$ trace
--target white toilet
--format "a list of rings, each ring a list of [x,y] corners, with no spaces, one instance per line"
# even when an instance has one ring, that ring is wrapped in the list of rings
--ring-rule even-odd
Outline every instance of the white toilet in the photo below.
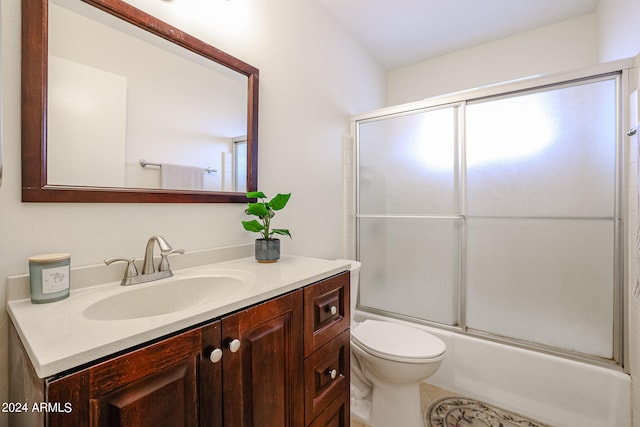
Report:
[[[437,371],[446,351],[446,346],[442,340],[420,329],[398,323],[368,319],[361,323],[354,323],[354,317],[359,281],[360,261],[349,261],[351,265],[351,377],[351,417],[372,427],[424,427],[424,422],[421,413],[419,383]]]

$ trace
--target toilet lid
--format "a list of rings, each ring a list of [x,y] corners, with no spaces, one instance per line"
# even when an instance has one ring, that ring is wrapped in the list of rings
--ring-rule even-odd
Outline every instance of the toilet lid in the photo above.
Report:
[[[438,357],[445,352],[446,346],[443,341],[425,331],[409,326],[397,323],[367,319],[351,331],[352,338],[363,350],[383,358],[400,359],[429,359]]]

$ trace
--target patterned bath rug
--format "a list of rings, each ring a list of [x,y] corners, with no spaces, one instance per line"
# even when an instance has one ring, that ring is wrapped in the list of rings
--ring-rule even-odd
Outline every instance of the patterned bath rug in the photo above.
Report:
[[[476,400],[462,397],[446,397],[433,402],[426,410],[424,415],[425,427],[550,427],[549,425],[543,424],[530,419],[502,409],[497,408]]]

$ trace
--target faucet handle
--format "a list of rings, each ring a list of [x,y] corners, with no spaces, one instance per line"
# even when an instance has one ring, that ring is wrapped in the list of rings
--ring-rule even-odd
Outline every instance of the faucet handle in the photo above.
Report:
[[[135,258],[112,257],[104,260],[105,264],[109,265],[114,262],[122,261],[127,262],[127,266],[125,272],[123,281],[129,278],[138,276],[137,268],[135,265]]]
[[[169,261],[168,260],[168,256],[174,254],[178,253],[179,254],[184,254],[185,250],[183,249],[170,249],[172,250],[161,251],[161,259],[158,266],[158,271],[170,271]]]

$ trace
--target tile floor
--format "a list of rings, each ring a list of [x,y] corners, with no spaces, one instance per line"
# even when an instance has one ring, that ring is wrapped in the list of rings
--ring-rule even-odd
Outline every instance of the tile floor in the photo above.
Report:
[[[422,383],[420,388],[421,396],[421,413],[424,413],[425,409],[430,405],[430,403],[441,398],[451,396],[460,396],[457,394],[449,391],[432,385],[427,383]],[[350,427],[367,427],[367,426],[355,420],[351,420]]]
[[[421,401],[421,413],[424,414],[426,409],[435,401],[447,397],[458,397],[465,398],[461,395],[423,382],[420,387]],[[491,419],[500,423],[500,426],[504,425],[513,427],[517,425],[537,426],[538,427],[549,426],[530,419],[526,419],[520,420],[518,415],[507,411],[508,418],[491,418]],[[361,423],[352,419],[350,423],[350,427],[369,427]],[[485,420],[478,424],[472,420],[470,422],[472,426],[481,425],[487,425]],[[511,418],[509,417],[515,414],[517,422],[508,422]],[[498,414],[505,414],[498,408],[494,408]],[[503,424],[500,420],[508,420]]]

